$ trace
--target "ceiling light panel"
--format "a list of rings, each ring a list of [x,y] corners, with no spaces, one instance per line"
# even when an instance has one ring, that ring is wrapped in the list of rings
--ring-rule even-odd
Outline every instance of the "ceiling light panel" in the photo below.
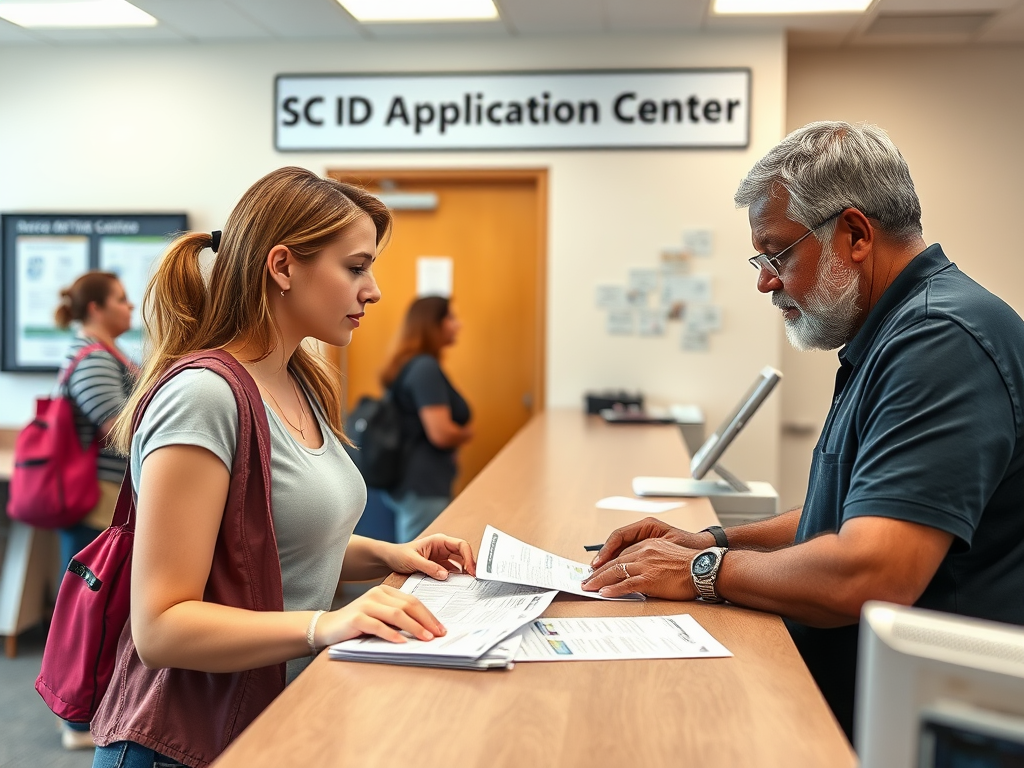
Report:
[[[731,14],[770,15],[818,13],[862,12],[871,4],[872,0],[714,0],[713,12],[717,14]]]
[[[23,28],[49,28],[53,29],[80,28],[146,27],[157,25],[157,19],[124,0],[69,0],[61,2],[0,2],[0,17]]]
[[[427,3],[422,0],[337,0],[359,22],[412,22],[494,20],[498,18],[498,12],[492,0],[431,0]]]

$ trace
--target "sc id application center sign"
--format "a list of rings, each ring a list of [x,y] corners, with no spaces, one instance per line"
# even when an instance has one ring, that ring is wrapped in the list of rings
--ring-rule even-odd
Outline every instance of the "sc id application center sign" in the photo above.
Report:
[[[698,69],[534,72],[323,75],[278,75],[275,86],[275,148],[281,151],[365,151],[692,148],[747,148],[750,128],[750,69]]]

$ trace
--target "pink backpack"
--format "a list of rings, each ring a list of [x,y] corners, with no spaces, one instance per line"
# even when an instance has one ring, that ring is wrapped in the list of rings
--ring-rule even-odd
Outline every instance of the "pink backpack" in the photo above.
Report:
[[[36,398],[36,418],[18,434],[14,450],[15,464],[9,487],[8,514],[10,518],[38,528],[65,528],[80,522],[98,503],[100,493],[97,472],[98,441],[94,440],[86,449],[82,448],[76,428],[73,404],[68,390],[71,374],[80,362],[91,353],[105,349],[104,345],[95,342],[81,349],[69,365],[59,383],[57,396]]]

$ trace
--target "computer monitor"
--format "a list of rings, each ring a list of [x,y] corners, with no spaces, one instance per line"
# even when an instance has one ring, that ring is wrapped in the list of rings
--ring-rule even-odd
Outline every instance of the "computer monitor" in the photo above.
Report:
[[[714,433],[709,436],[691,459],[690,470],[692,478],[699,480],[714,467],[730,444],[770,393],[781,377],[781,373],[770,366],[765,366],[759,373],[755,380],[734,409]]]
[[[744,482],[725,469],[719,462],[722,455],[781,378],[780,372],[767,365],[760,372],[741,400],[717,430],[707,439],[693,455],[690,464],[690,477],[654,477],[640,476],[633,478],[632,487],[635,495],[642,496],[685,497],[707,497],[711,502],[723,526],[737,525],[769,517],[778,513],[778,495],[769,483],[756,481]],[[701,480],[711,468],[722,480]]]
[[[1015,626],[878,602],[868,602],[863,609],[860,633],[855,720],[855,745],[862,768],[954,768],[961,766],[1004,768],[1024,766],[1024,627]]]

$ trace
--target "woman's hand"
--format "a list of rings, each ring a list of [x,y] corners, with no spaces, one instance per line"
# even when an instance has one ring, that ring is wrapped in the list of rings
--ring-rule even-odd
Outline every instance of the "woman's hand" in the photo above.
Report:
[[[407,638],[400,632],[405,631],[419,640],[427,641],[446,634],[446,630],[441,624],[417,598],[386,585],[380,585],[370,590],[341,609],[324,614],[316,624],[314,644],[319,648],[366,634],[374,635],[391,642],[404,643]]]
[[[424,537],[405,544],[392,545],[383,554],[384,563],[394,572],[405,574],[420,572],[439,580],[446,580],[450,571],[463,572],[476,576],[476,562],[470,546],[466,541],[439,533]]]

